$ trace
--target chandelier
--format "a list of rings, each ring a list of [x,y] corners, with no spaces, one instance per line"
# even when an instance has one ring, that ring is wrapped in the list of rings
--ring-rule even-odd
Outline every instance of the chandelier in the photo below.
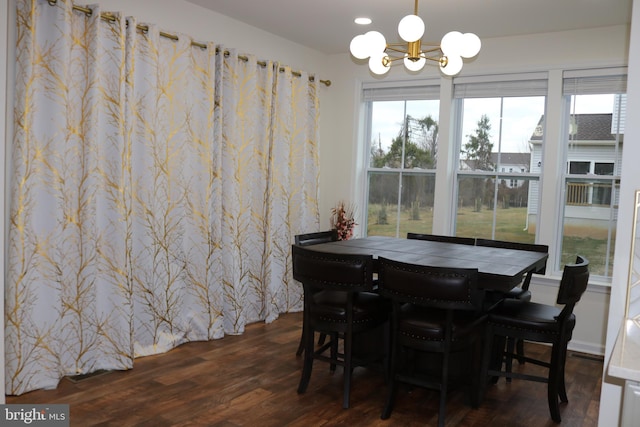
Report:
[[[425,25],[423,21],[418,15],[418,0],[415,0],[414,14],[405,16],[398,24],[398,34],[406,42],[402,43],[387,43],[385,38],[379,31],[372,31],[355,36],[350,43],[350,52],[355,58],[362,59],[369,58],[369,67],[372,73],[381,75],[387,72],[395,61],[402,60],[406,68],[411,71],[418,71],[422,69],[427,61],[437,62],[442,73],[449,76],[454,76],[461,71],[463,64],[463,58],[471,58],[477,55],[480,50],[481,42],[477,35],[470,33],[463,34],[457,31],[449,32],[443,37],[439,46],[427,44],[422,45],[421,39],[425,30]]]

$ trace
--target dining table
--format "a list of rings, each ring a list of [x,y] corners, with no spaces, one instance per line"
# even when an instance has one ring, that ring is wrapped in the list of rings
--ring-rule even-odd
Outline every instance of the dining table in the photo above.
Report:
[[[376,260],[381,257],[397,261],[421,265],[455,268],[478,268],[478,287],[487,290],[503,292],[507,292],[521,283],[525,275],[531,271],[535,272],[544,271],[549,253],[522,250],[434,241],[383,236],[369,236],[367,237],[335,241],[307,246],[308,249],[327,253],[369,255],[373,255],[375,268]]]

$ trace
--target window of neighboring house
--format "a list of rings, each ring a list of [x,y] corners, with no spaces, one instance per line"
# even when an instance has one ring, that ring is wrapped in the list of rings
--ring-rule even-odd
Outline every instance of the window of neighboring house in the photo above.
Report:
[[[366,235],[406,236],[406,232],[431,233],[432,229],[435,183],[435,171],[437,164],[439,105],[439,85],[417,82],[408,91],[401,88],[372,86],[364,89],[366,118],[369,125],[367,131],[369,144],[367,168]]]
[[[503,76],[504,80],[486,82],[484,78],[461,78],[454,82],[454,103],[456,111],[456,136],[459,149],[459,162],[457,174],[457,204],[455,218],[455,235],[533,243],[536,239],[536,222],[539,206],[538,200],[540,172],[539,162],[542,158],[542,133],[538,127],[545,111],[547,84],[546,73],[536,73],[528,76]],[[522,165],[520,173],[511,166],[506,173],[503,165],[506,161]]]
[[[567,113],[565,117],[567,133],[565,148],[566,161],[568,166],[562,181],[564,186],[564,202],[562,220],[561,256],[558,265],[574,262],[577,254],[586,256],[590,262],[590,271],[593,276],[610,278],[612,273],[623,145],[626,98],[626,75],[614,69],[607,75],[594,77],[588,72],[577,71],[565,73],[563,87]]]

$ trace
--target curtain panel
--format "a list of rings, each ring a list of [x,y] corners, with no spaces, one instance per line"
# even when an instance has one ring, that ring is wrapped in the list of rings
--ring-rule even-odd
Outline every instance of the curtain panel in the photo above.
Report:
[[[8,263],[5,296],[6,393],[14,395],[40,388],[54,388],[63,376],[89,373],[98,369],[131,369],[136,357],[165,352],[187,341],[219,339],[226,334],[241,334],[248,323],[275,320],[280,313],[302,310],[302,287],[291,278],[290,246],[295,234],[318,228],[318,82],[306,73],[294,77],[289,67],[268,61],[264,67],[252,56],[240,58],[236,51],[207,42],[206,48],[193,45],[191,38],[181,34],[174,40],[163,36],[154,24],[139,26],[136,19],[112,12],[106,20],[98,6],[88,15],[73,9],[71,2],[17,1],[16,101],[14,111]]]

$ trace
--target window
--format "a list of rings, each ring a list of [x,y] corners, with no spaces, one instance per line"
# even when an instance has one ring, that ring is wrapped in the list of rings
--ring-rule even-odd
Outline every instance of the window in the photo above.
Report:
[[[536,236],[537,200],[540,169],[537,165],[541,157],[542,141],[539,126],[545,110],[546,80],[538,75],[527,81],[508,78],[502,82],[463,81],[454,87],[455,105],[459,119],[456,124],[460,157],[457,175],[456,235],[534,243]]]
[[[611,198],[611,188],[607,185],[602,185],[596,182],[588,183],[573,183],[567,187],[566,205],[579,206],[598,205],[605,206],[610,204]],[[613,175],[614,163],[610,163],[575,161],[569,161],[568,173],[575,175]]]
[[[610,279],[612,272],[624,134],[626,71],[625,67],[548,73],[540,72],[514,74],[456,77],[453,81],[450,116],[439,118],[439,81],[368,82],[363,87],[366,156],[362,195],[367,235],[403,236],[409,231],[549,244],[548,274],[560,275],[564,264],[574,261],[577,253],[589,258],[592,276],[604,282]],[[547,98],[547,80],[563,91]],[[441,120],[451,126],[439,129]],[[551,110],[554,115],[551,120],[544,120]]]
[[[565,153],[568,167],[563,178],[565,196],[562,219],[561,264],[573,261],[577,253],[584,255],[590,260],[591,275],[609,278],[612,273],[621,167],[626,99],[626,78],[621,70],[614,69],[607,74],[595,77],[585,71],[565,72],[563,84],[564,98],[567,112],[565,117],[566,127]]]
[[[369,132],[369,156],[367,172],[367,235],[405,236],[408,231],[430,233],[432,228],[435,182],[435,170],[437,166],[438,123],[439,107],[439,90],[438,85],[406,93],[404,98],[415,98],[398,100],[392,99],[402,93],[401,87],[397,92],[378,90],[364,90],[370,127]]]

